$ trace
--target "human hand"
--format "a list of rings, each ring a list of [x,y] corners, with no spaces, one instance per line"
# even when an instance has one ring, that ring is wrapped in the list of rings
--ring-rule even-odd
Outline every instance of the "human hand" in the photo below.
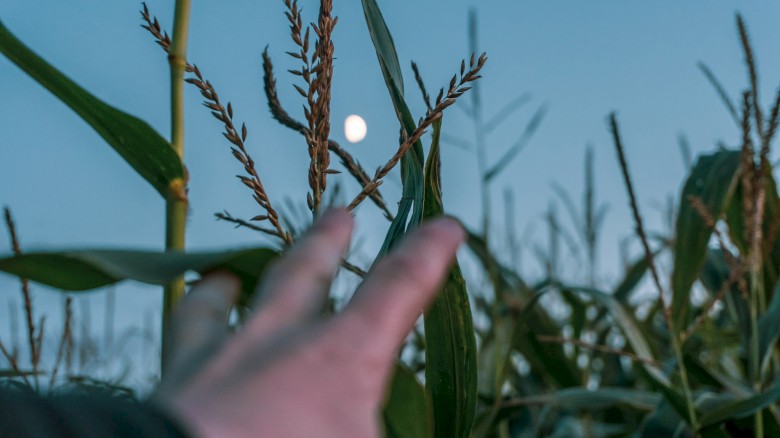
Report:
[[[185,423],[194,434],[205,437],[382,437],[380,414],[386,388],[398,350],[421,312],[433,299],[464,236],[462,228],[453,220],[443,219],[424,224],[374,267],[358,289],[354,298],[341,314],[323,320],[321,313],[333,277],[348,246],[353,226],[352,216],[344,210],[329,210],[301,241],[272,268],[256,294],[255,312],[237,333],[231,335],[225,323],[240,286],[236,277],[223,273],[209,275],[193,288],[174,315],[171,327],[173,350],[169,359],[169,371],[152,400]]]

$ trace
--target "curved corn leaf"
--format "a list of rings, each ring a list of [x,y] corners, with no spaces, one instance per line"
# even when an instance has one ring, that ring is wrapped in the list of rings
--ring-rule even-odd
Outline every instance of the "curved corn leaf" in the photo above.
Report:
[[[399,62],[392,37],[375,0],[362,0],[363,9],[370,35],[376,51],[382,73],[403,132],[402,138],[412,133],[416,128],[416,123],[404,99],[404,84]],[[400,239],[408,229],[412,229],[420,224],[422,218],[423,176],[423,168],[424,156],[421,141],[418,140],[406,154],[401,158],[401,170],[403,193],[398,212],[390,228],[378,256],[384,256]]]
[[[618,405],[623,405],[642,410],[652,410],[660,400],[660,396],[657,393],[635,389],[616,387],[604,387],[593,390],[584,388],[569,388],[558,391],[551,397],[551,403],[564,408],[583,410],[599,410]]]
[[[424,317],[426,356],[426,388],[432,402],[434,417],[434,429],[436,437],[468,437],[474,422],[477,398],[477,371],[476,354],[477,350],[471,310],[465,282],[456,260],[441,291]],[[425,169],[425,185],[423,207],[423,218],[428,219],[444,215],[441,194],[439,142],[442,123],[440,119],[433,123],[433,138]]]
[[[637,437],[644,438],[670,437],[683,436],[680,431],[684,430],[684,421],[679,415],[677,411],[666,399],[662,399],[658,404],[653,412],[648,415],[643,421],[638,431]]]
[[[755,416],[749,416],[736,419],[728,420],[728,430],[733,433],[726,435],[730,438],[736,436],[752,436],[755,428]],[[780,437],[780,424],[776,415],[776,410],[769,408],[761,410],[765,437]],[[711,430],[717,430],[721,429],[720,425],[714,425],[702,430],[702,438],[711,438],[707,433]]]
[[[404,83],[401,69],[393,39],[385,22],[381,12],[375,0],[361,0],[364,13],[368,26],[369,33],[383,69],[383,73],[387,82],[388,88],[396,87],[402,96],[404,92]]]
[[[71,80],[28,48],[9,31],[0,20],[0,51],[10,60],[67,105],[85,121],[146,180],[165,198],[175,189],[175,195],[184,196],[184,167],[179,157],[167,141],[145,122],[108,105],[94,96]],[[170,187],[175,180],[179,182],[174,187]]]
[[[581,411],[598,411],[617,406],[629,407],[641,411],[653,411],[661,401],[661,396],[653,392],[637,389],[617,387],[604,387],[593,389],[578,387],[563,389],[546,395],[530,396],[507,400],[497,411],[493,420],[497,422],[514,415],[519,411],[526,410],[528,406],[542,406]]]
[[[423,164],[424,158],[421,141],[418,140],[412,147],[401,159],[402,197],[399,203],[399,210],[389,229],[380,251],[380,257],[386,254],[400,239],[406,232],[418,226],[422,220],[423,176]],[[394,80],[386,75],[389,86],[389,90],[404,132],[408,135],[412,133],[416,127],[410,111],[397,87],[393,86]],[[382,72],[386,72],[384,66]]]
[[[51,252],[26,253],[22,255],[0,258],[0,271],[11,274],[58,289],[69,291],[84,291],[102,287],[126,280],[133,280],[150,284],[163,285],[189,271],[194,271],[204,274],[212,271],[225,270],[232,272],[242,280],[243,288],[242,297],[248,297],[254,291],[258,279],[270,261],[279,254],[274,250],[263,248],[253,248],[219,252],[187,253],[105,249]]]
[[[774,386],[759,394],[746,398],[726,403],[714,409],[709,410],[702,415],[700,419],[701,427],[708,427],[728,420],[742,418],[753,414],[771,405],[780,398],[780,384],[775,384]]]
[[[489,182],[504,170],[518,155],[526,146],[538,128],[547,112],[548,106],[544,103],[536,112],[532,117],[526,126],[521,136],[490,169],[487,170],[483,177],[485,183]]]
[[[700,214],[691,204],[689,197],[694,196],[701,200],[711,216],[716,220],[721,216],[729,202],[739,179],[740,159],[740,151],[723,150],[699,158],[684,186],[681,197],[676,229],[675,253],[672,280],[672,298],[671,309],[674,326],[677,330],[684,330],[689,323],[690,290],[705,262],[708,244],[712,231],[705,223]]]
[[[431,438],[432,432],[429,403],[424,389],[413,373],[401,364],[396,364],[395,372],[389,392],[388,399],[383,412],[386,436],[388,438]]]
[[[762,370],[767,365],[776,344],[780,335],[780,281],[774,288],[773,296],[765,313],[760,318],[758,323],[759,337],[759,356]]]

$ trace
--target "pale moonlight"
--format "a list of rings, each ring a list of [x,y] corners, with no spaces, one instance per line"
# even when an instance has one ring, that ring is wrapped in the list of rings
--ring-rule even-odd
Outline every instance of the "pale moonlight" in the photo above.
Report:
[[[365,120],[361,117],[357,115],[350,115],[345,120],[344,124],[345,138],[351,143],[357,143],[361,141],[366,137],[367,131],[367,126]]]

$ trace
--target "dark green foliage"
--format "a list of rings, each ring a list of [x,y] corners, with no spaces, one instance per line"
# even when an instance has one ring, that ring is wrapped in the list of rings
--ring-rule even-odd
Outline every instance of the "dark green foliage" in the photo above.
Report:
[[[700,212],[692,206],[692,197],[700,199],[712,218],[718,218],[726,208],[730,200],[739,177],[740,159],[740,152],[727,150],[700,157],[682,189],[676,232],[674,267],[672,278],[672,317],[677,330],[683,330],[689,322],[690,290],[706,259],[707,247],[713,229],[706,223]]]
[[[166,253],[146,251],[106,249],[35,253],[29,253],[0,259],[0,270],[55,288],[67,291],[84,291],[106,286],[125,280],[133,280],[150,284],[161,285],[189,271],[195,271],[203,274],[213,271],[224,270],[232,272],[242,279],[244,297],[251,295],[256,287],[258,277],[278,254],[275,250],[259,248],[218,252],[198,253]]]

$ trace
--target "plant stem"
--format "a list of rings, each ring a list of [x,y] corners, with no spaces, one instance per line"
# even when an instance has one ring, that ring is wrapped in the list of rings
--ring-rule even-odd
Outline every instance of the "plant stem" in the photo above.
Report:
[[[750,346],[751,364],[750,374],[753,381],[754,390],[759,393],[762,392],[762,378],[761,365],[762,357],[760,356],[759,335],[758,318],[759,296],[762,289],[762,274],[760,270],[760,264],[752,266],[751,273],[751,279],[750,294],[751,298],[750,307],[751,329],[752,333]],[[758,410],[754,415],[755,433],[756,438],[763,438],[764,434],[763,427],[762,410]]]
[[[176,0],[172,43],[169,56],[171,87],[171,145],[183,161],[184,155],[184,100],[183,96],[184,78],[186,63],[186,50],[189,25],[190,0]],[[166,251],[183,251],[185,247],[185,241],[186,219],[188,204],[186,193],[186,181],[174,181],[171,185],[166,204]],[[185,286],[183,276],[166,285],[164,292],[163,323],[161,366],[161,372],[165,372],[166,358],[170,348],[166,334],[172,312],[175,307],[184,295]]]
[[[674,326],[674,322],[670,317],[667,320],[671,336],[672,344],[679,369],[681,381],[692,428],[695,432],[699,430],[699,424],[691,389],[682,351],[679,333]]]

